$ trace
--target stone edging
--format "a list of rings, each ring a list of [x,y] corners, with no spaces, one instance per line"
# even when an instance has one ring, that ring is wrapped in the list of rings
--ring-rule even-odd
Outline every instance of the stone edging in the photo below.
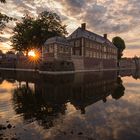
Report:
[[[134,69],[136,68],[123,68],[109,69],[98,69],[94,70],[96,69],[92,70],[83,70],[69,71],[43,71],[32,69],[27,69],[13,68],[0,68],[0,70],[4,70],[15,71],[22,71],[35,72],[39,72],[39,74],[50,74],[54,75],[61,74],[71,74],[78,73],[91,72],[104,71],[108,71],[121,70]]]

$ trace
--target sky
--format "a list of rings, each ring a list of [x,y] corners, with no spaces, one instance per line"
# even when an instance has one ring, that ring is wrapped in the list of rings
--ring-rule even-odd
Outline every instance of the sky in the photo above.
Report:
[[[20,20],[24,15],[28,13],[32,16],[36,16],[41,12],[46,10],[50,11],[55,12],[61,17],[63,24],[67,24],[67,30],[69,34],[71,33],[80,26],[81,26],[81,23],[86,23],[87,27],[87,29],[91,31],[100,35],[107,33],[110,40],[115,36],[119,36],[124,39],[126,44],[126,48],[124,52],[124,57],[131,57],[136,56],[134,55],[140,56],[140,6],[140,0],[7,0],[7,4],[0,4],[0,12],[9,16],[16,18]],[[16,23],[12,22],[10,22],[0,36],[1,37],[0,48],[2,50],[5,52],[11,48],[10,45],[11,44],[9,39],[12,35],[12,30]]]

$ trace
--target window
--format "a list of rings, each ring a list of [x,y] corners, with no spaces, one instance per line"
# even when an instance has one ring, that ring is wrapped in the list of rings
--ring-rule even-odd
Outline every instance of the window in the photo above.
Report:
[[[90,57],[91,56],[90,51],[86,51],[86,57]]]
[[[92,44],[92,48],[96,47],[95,46],[93,41]]]
[[[103,58],[106,59],[107,57],[107,55],[105,54],[103,54]]]
[[[90,50],[90,56],[92,59],[92,52]]]
[[[92,44],[93,44],[91,40],[90,42],[90,48],[92,48]]]
[[[47,53],[52,53],[53,51],[53,45],[47,45],[45,48]]]
[[[111,52],[111,48],[107,46],[107,52]]]
[[[69,43],[72,45],[70,46],[74,46],[74,41],[73,41]]]
[[[92,52],[92,56],[94,59],[94,52]]]
[[[96,48],[98,51],[99,49],[99,47],[97,43]]]
[[[99,58],[99,52],[97,52],[97,56],[95,57]]]
[[[86,51],[85,56],[88,57],[88,51]]]
[[[46,48],[44,50],[47,54],[49,51],[49,46],[48,45],[44,47]]]
[[[53,53],[53,45],[49,45],[49,52],[52,53]]]
[[[64,52],[63,50],[64,53],[67,52],[67,48],[65,47],[63,47]]]
[[[104,48],[104,52],[106,52],[106,46],[102,47]]]
[[[69,48],[70,47],[66,46],[64,48],[65,53],[69,53]]]
[[[94,52],[94,58],[96,58],[96,52]]]
[[[75,55],[79,55],[78,56],[80,55],[80,50],[75,50]]]
[[[106,53],[107,52],[111,51],[108,49],[111,49],[107,47],[106,49]]]
[[[99,51],[99,58],[101,58],[101,53]]]
[[[110,52],[113,53],[112,47],[111,49],[110,47]]]
[[[80,47],[80,40],[76,40],[75,43],[75,47]]]
[[[100,45],[98,45],[98,49],[100,50]]]
[[[70,50],[68,46],[65,46],[65,51],[68,52],[70,51],[68,50]]]
[[[89,41],[87,40],[85,40],[85,47],[89,47]]]
[[[98,58],[98,52],[96,52],[96,58]]]
[[[63,46],[61,45],[58,46],[59,53],[63,53],[64,49],[63,51]]]
[[[97,53],[95,51],[95,58],[97,58]]]
[[[100,53],[100,58],[102,58],[102,53]]]

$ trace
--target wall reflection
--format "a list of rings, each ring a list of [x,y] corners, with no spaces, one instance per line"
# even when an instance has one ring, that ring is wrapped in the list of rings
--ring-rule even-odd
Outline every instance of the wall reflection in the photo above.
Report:
[[[133,88],[139,93],[139,80],[135,80],[132,78],[139,79],[139,71],[129,70],[124,71],[116,71],[87,73],[83,74],[81,73],[77,74],[52,76],[50,75],[39,75],[38,73],[24,72],[4,71],[0,71],[0,90],[1,95],[0,97],[1,101],[0,106],[2,110],[1,112],[6,114],[0,114],[0,118],[4,117],[3,118],[3,122],[1,118],[0,121],[1,125],[8,119],[16,116],[22,122],[22,126],[27,123],[28,123],[27,127],[32,128],[32,123],[37,128],[37,132],[43,131],[48,132],[53,129],[55,134],[57,129],[62,129],[62,134],[69,131],[69,132],[77,130],[76,133],[79,133],[80,129],[88,136],[93,133],[101,135],[101,140],[105,135],[107,140],[108,132],[110,132],[109,138],[114,136],[111,134],[115,134],[119,137],[124,137],[125,132],[132,132],[132,130],[137,133],[138,123],[138,118],[139,94],[132,94],[134,92]],[[129,133],[132,138],[134,133]],[[119,102],[115,102],[112,100],[119,100]],[[78,124],[75,130],[75,123]],[[122,97],[126,92],[127,93],[122,99]],[[47,131],[44,129],[50,129]],[[89,130],[85,132],[84,130]]]
[[[65,114],[67,107],[67,103],[70,102],[76,109],[81,111],[81,115],[86,113],[86,107],[97,102],[98,101],[102,100],[104,103],[107,102],[107,98],[110,94],[115,100],[121,98],[124,94],[125,89],[122,82],[121,78],[116,71],[108,72],[97,72],[86,74],[82,74],[62,75],[57,76],[45,75],[39,75],[36,73],[10,72],[1,71],[1,76],[6,79],[10,82],[18,81],[18,86],[14,89],[13,100],[13,104],[16,114],[21,114],[26,122],[30,122],[36,120],[39,124],[45,128],[49,128],[53,126],[53,121],[61,115]],[[34,88],[30,87],[30,83],[34,83]]]
[[[101,72],[87,73],[83,74],[83,73],[67,75],[59,75],[55,76],[49,75],[40,75],[37,73],[26,72],[4,71],[0,71],[0,83],[2,84],[4,80],[6,80],[11,83],[18,81],[18,85],[13,91],[13,98],[12,96],[14,111],[15,109],[16,114],[22,115],[26,122],[36,120],[39,124],[45,128],[49,128],[53,126],[53,121],[61,115],[64,115],[67,109],[67,103],[70,102],[76,109],[81,111],[81,115],[86,113],[86,107],[95,103],[99,101],[106,103],[109,95],[114,99],[119,100],[124,94],[125,88],[122,81],[121,77],[125,76],[129,76],[131,75],[137,79],[139,76],[139,72],[133,71],[124,71],[116,72],[118,71],[106,72]],[[31,86],[30,83],[33,83],[34,87]]]

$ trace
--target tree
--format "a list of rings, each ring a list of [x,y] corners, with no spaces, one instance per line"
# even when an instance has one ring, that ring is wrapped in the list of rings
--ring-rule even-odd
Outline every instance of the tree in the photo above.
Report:
[[[0,55],[4,53],[2,52],[4,51],[0,50]]]
[[[0,13],[0,28],[1,32],[2,30],[6,25],[6,23],[7,23],[11,20],[13,20],[13,18],[7,16],[7,15]]]
[[[8,51],[8,52],[5,53],[7,54],[11,54],[15,55],[16,54],[12,51]]]
[[[1,34],[1,30],[4,26],[4,22],[3,24],[4,19],[3,15],[4,17],[4,15],[0,13],[0,32]],[[1,3],[5,3],[7,1],[3,0],[0,0]]]
[[[62,25],[62,23],[60,17],[55,13],[50,12],[46,11],[40,13],[36,19],[27,15],[22,18],[22,22],[17,23],[13,31],[14,34],[11,39],[12,45],[14,50],[15,49],[17,51],[26,51],[28,55],[28,51],[33,48],[41,48],[42,45],[46,40],[47,39],[54,36],[63,36],[67,34],[66,29],[66,25]]]
[[[6,3],[6,0],[0,0],[1,3]]]
[[[118,51],[118,62],[120,60],[123,55],[123,50],[124,50],[126,46],[125,47],[125,43],[123,39],[117,36],[118,37],[114,37],[112,40],[113,44],[117,47]]]
[[[0,34],[2,30],[6,25],[6,23],[7,23],[11,20],[15,20],[15,19],[4,14],[0,13]],[[1,3],[6,3],[6,1],[4,0],[0,0]]]
[[[114,93],[112,93],[112,98],[116,99],[116,100],[121,98],[124,94],[125,88],[123,85],[123,81],[122,81],[121,77],[117,77],[116,87],[114,91]]]
[[[17,24],[13,31],[14,31],[14,34],[11,39],[13,48],[14,49],[17,51],[28,51],[28,48],[30,48],[29,46],[31,39],[31,35],[32,25],[34,21],[34,19],[26,15],[26,16],[22,18],[22,22],[21,23],[17,23]]]

